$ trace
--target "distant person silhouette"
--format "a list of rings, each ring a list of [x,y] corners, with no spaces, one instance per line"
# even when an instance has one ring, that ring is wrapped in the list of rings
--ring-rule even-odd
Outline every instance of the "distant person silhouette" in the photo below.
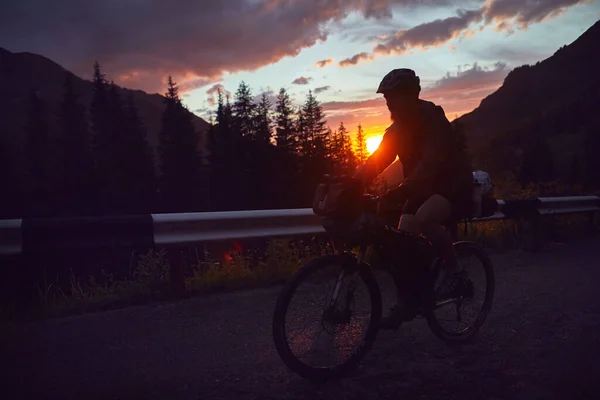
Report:
[[[387,192],[382,199],[382,204],[402,205],[402,215],[399,226],[402,230],[407,226],[426,235],[445,264],[442,281],[437,295],[441,298],[450,298],[466,280],[466,273],[459,267],[450,233],[441,225],[465,210],[472,193],[473,183],[472,166],[464,144],[446,117],[443,108],[431,102],[420,99],[420,79],[411,68],[392,69],[382,80],[377,90],[385,98],[393,123],[387,128],[379,147],[358,170],[356,175],[366,186],[398,157],[403,166],[404,180],[398,187]],[[398,328],[403,318],[404,311],[399,302],[381,322],[382,329]]]

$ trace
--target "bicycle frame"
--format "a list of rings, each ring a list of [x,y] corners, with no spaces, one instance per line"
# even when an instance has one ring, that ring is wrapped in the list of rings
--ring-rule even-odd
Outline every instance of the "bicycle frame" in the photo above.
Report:
[[[355,271],[349,274],[347,268],[342,268],[337,279],[329,306],[333,307],[339,296],[344,280],[350,275],[354,275],[357,271]],[[439,261],[439,256],[434,253],[426,266],[420,266],[428,269],[427,270],[429,275],[427,279],[428,281],[427,285],[434,285],[440,271],[435,271],[435,267]],[[360,248],[357,260],[357,264],[363,264],[365,258],[368,246],[363,244]],[[448,299],[440,302],[436,302],[432,309],[437,309],[443,307],[456,301],[456,299]],[[399,282],[394,274],[392,274],[397,289],[400,289]],[[392,227],[388,228],[395,233],[401,233],[402,231]],[[336,249],[334,244],[334,249],[337,255],[341,253]]]

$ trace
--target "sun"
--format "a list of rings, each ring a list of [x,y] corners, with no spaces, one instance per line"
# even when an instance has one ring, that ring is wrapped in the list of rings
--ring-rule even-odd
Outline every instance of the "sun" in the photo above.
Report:
[[[382,135],[378,135],[376,136],[372,136],[366,139],[366,147],[369,154],[373,154],[376,151],[380,144],[382,140],[383,136]]]

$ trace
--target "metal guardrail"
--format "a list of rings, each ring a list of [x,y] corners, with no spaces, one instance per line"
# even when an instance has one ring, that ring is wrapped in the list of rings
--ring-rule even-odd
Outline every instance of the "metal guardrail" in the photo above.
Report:
[[[263,210],[193,213],[156,214],[152,215],[154,223],[154,241],[156,245],[162,246],[186,244],[208,241],[249,238],[285,236],[324,233],[325,231],[321,225],[319,217],[313,214],[312,208],[297,209]]]
[[[583,196],[579,197],[545,197],[539,198],[541,204],[537,211],[542,215],[553,215],[577,213],[594,212],[600,211],[600,198],[596,196]]]
[[[213,212],[151,214],[136,216],[127,216],[103,217],[0,220],[0,255],[11,255],[41,251],[54,251],[72,248],[99,248],[108,247],[158,246],[163,247],[232,239],[278,237],[325,233],[318,216],[314,215],[311,208],[295,209]],[[576,197],[549,197],[525,200],[498,200],[499,211],[491,217],[473,219],[472,222],[480,222],[534,216],[556,215],[571,213],[592,213],[600,211],[600,198],[596,196],[580,196]]]

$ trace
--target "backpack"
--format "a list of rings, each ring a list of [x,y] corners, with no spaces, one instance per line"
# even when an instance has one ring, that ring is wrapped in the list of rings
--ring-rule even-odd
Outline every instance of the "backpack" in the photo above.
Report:
[[[355,179],[342,176],[338,178],[332,178],[326,177],[325,182],[319,184],[313,199],[312,206],[313,212],[317,215],[324,217],[345,220],[356,218],[360,213],[361,200],[363,189],[359,182]]]
[[[472,206],[471,210],[470,217],[475,218],[482,218],[489,217],[493,215],[498,211],[499,207],[497,200],[489,193],[484,193],[482,190],[482,185],[474,179],[473,185],[472,200]]]

